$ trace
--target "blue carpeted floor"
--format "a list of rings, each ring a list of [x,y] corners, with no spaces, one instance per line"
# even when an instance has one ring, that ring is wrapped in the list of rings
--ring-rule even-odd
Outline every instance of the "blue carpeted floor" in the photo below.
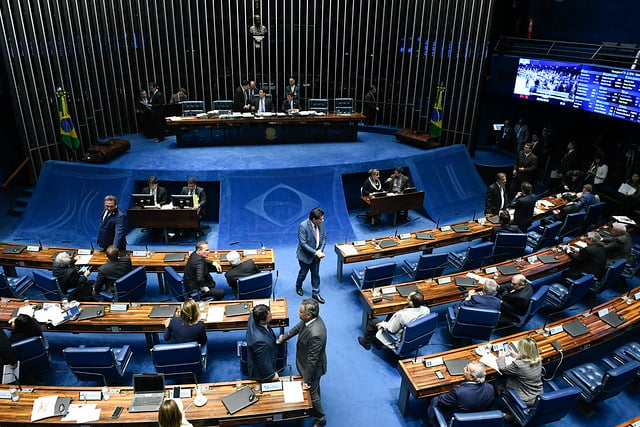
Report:
[[[61,164],[55,166],[68,175],[88,177],[107,175],[106,182],[117,181],[122,194],[130,192],[132,184],[123,185],[119,176],[125,176],[124,181],[144,180],[151,173],[163,180],[183,180],[194,174],[202,181],[218,179],[233,184],[239,173],[247,179],[235,191],[253,192],[266,169],[272,185],[278,175],[289,187],[300,175],[302,184],[331,175],[332,188],[318,187],[332,194],[318,196],[330,203],[346,197],[336,182],[345,178],[339,175],[366,171],[369,167],[390,168],[398,164],[410,165],[412,178],[420,184],[436,181],[447,175],[438,170],[441,164],[430,159],[431,168],[421,162],[425,152],[395,142],[392,136],[363,133],[358,143],[182,149],[177,149],[171,138],[164,145],[134,137],[131,152],[105,166],[90,166],[94,171],[80,170]],[[407,417],[400,415],[396,405],[400,382],[395,359],[385,351],[365,351],[357,344],[362,310],[357,291],[349,279],[351,266],[345,267],[345,281],[338,284],[335,274],[336,259],[332,245],[348,238],[364,239],[393,233],[396,229],[388,223],[376,227],[365,225],[357,216],[361,208],[350,208],[342,199],[340,207],[326,206],[329,241],[326,258],[321,265],[322,294],[327,301],[320,313],[328,327],[328,372],[322,381],[323,400],[330,426],[366,425],[395,426],[425,426],[426,401],[412,399]],[[93,237],[91,225],[100,210],[103,187],[94,192],[92,207],[79,212],[69,207],[45,214],[33,211],[65,202],[41,180],[33,205],[14,230],[9,220],[0,224],[2,240],[29,240],[41,230],[54,230],[39,235],[45,243],[86,246]],[[53,359],[44,383],[71,385],[78,383],[62,359],[61,348],[81,344],[131,344],[135,355],[129,372],[148,372],[153,370],[143,337],[138,335],[103,335],[48,333]],[[287,218],[283,215],[263,222],[271,224],[267,246],[274,247],[279,278],[275,294],[288,299],[292,325],[296,320],[297,305],[301,298],[295,294],[294,283],[297,270],[295,226],[297,221],[276,225],[272,223]],[[226,248],[230,240],[253,240],[262,223],[242,227],[247,210],[233,202],[246,201],[222,189],[220,198],[221,222],[211,221],[207,239],[213,247]],[[597,404],[589,416],[577,409],[556,426],[614,425],[638,414],[638,391],[629,389],[614,399]],[[242,332],[210,332],[209,337],[209,366],[201,381],[235,380],[241,377],[235,343],[245,337]],[[445,305],[432,308],[441,314],[440,327],[428,347],[421,349],[420,355],[451,349],[452,340],[446,331],[444,317]],[[413,221],[400,227],[398,232],[421,229],[433,226],[435,219],[427,211],[409,213]],[[78,233],[64,234],[65,226],[47,224],[46,217],[52,215],[59,219],[64,212],[73,219],[68,227],[73,229],[82,214],[87,226]],[[163,244],[151,240],[139,230],[133,230],[128,237],[130,248],[164,248]],[[579,360],[597,360],[617,345],[619,341],[584,352]],[[158,292],[155,275],[150,275],[146,300],[160,301],[167,297]],[[169,247],[191,249],[196,239],[186,237]],[[396,282],[406,281],[399,267],[403,260],[418,258],[414,255],[394,258],[398,266]],[[611,299],[622,291],[623,287],[600,294],[599,300]],[[533,328],[544,323],[544,313],[535,317],[526,327]],[[295,367],[295,340],[289,346],[289,363]],[[237,216],[222,234],[224,216]],[[433,203],[436,213],[446,205],[446,197]],[[459,212],[470,218],[478,202]],[[440,248],[436,251],[462,250],[467,243],[451,248]],[[305,281],[305,296],[310,296],[310,284]],[[484,189],[474,183],[471,187],[478,187],[481,201]],[[79,192],[83,183],[68,188]],[[278,210],[275,198],[268,206]],[[313,168],[313,174],[300,169]],[[450,172],[465,176],[454,168]],[[478,179],[472,174],[466,180]],[[49,176],[61,177],[63,172]],[[226,206],[225,197],[232,201]],[[220,276],[217,283],[225,283]],[[470,199],[479,199],[475,193]]]

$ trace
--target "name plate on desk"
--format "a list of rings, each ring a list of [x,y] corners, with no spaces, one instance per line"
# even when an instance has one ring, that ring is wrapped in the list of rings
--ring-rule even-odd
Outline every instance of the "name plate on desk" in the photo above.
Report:
[[[442,226],[441,228],[440,226],[440,231],[444,232],[452,230],[450,226]]]
[[[527,260],[530,264],[534,264],[537,260],[539,258],[535,255],[532,255],[528,257]]]
[[[395,293],[397,290],[395,286],[393,287],[389,287],[381,288],[381,291],[383,295],[386,295]]]
[[[597,312],[598,317],[602,317],[609,313],[609,309],[607,308],[603,308]]]
[[[88,249],[78,249],[77,251],[78,255],[90,255],[92,254],[92,250]]]
[[[411,238],[411,233],[403,233],[398,236],[400,240],[401,239],[402,240]]]
[[[447,277],[443,278],[437,279],[437,281],[439,285],[451,283],[451,279],[450,277]]]
[[[111,304],[110,307],[110,311],[127,311],[128,309],[128,304],[124,303],[120,303],[122,304]]]
[[[25,249],[29,252],[39,252],[40,250],[40,246],[36,245],[30,245]]]
[[[486,268],[485,271],[486,274],[492,274],[497,272],[497,267],[488,267],[490,268]]]
[[[558,325],[560,326],[554,326],[556,327],[549,328],[549,335],[554,335],[559,333],[563,331],[564,330],[562,325]]]
[[[79,392],[79,400],[85,400],[89,401],[91,400],[95,401],[102,400],[102,392],[100,391],[83,391]]]
[[[147,255],[147,251],[141,250],[136,250],[132,251],[132,256],[135,257],[146,257]]]
[[[356,247],[360,246],[364,246],[366,245],[366,241],[364,240],[353,241],[353,246],[357,246]]]
[[[258,253],[258,250],[254,249],[248,249],[243,251],[244,256],[255,255],[259,254]]]

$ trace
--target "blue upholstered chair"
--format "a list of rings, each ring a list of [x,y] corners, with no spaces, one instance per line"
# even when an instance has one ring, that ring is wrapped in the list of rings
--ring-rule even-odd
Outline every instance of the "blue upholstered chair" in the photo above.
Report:
[[[562,226],[558,234],[558,238],[561,242],[563,238],[569,236],[573,236],[581,231],[586,214],[585,212],[577,212],[566,215],[566,216]]]
[[[204,113],[204,101],[183,101],[179,103],[182,107],[182,116],[194,116],[201,113]]]
[[[546,297],[546,301],[555,311],[564,308],[569,307],[575,304],[585,296],[595,281],[595,277],[591,274],[584,274],[583,276],[577,279],[566,278],[564,284],[552,284]]]
[[[583,221],[583,226],[582,231],[585,232],[589,231],[598,225],[600,219],[603,214],[606,207],[606,202],[599,202],[588,206],[585,212],[585,217]]]
[[[352,113],[354,106],[354,98],[336,98],[334,101],[334,111],[339,114]]]
[[[391,284],[394,276],[396,265],[393,261],[381,264],[368,266],[362,271],[353,270],[351,277],[356,286],[361,289],[366,289],[374,287],[386,286]]]
[[[329,105],[328,99],[309,99],[308,104],[308,109],[309,111],[313,111],[321,113],[328,113],[328,109]]]
[[[448,425],[444,415],[437,407],[433,409],[438,423],[438,427],[500,427],[504,425],[504,417],[502,411],[496,410],[466,413],[454,413]]]
[[[233,100],[214,100],[212,103],[212,110],[229,110],[229,111],[233,110]]]
[[[50,300],[61,300],[63,296],[62,292],[57,280],[51,271],[47,270],[34,270],[32,271],[35,286],[41,291],[45,299]],[[76,290],[73,288],[68,291]]]
[[[14,342],[11,346],[15,354],[18,361],[20,361],[20,377],[27,377],[47,370],[50,364],[51,358],[49,353],[48,344],[45,338],[41,336],[35,336],[29,338]]]
[[[574,408],[580,397],[581,390],[576,387],[559,388],[553,381],[548,383],[552,390],[538,395],[533,405],[529,406],[525,404],[516,392],[511,389],[506,390],[499,398],[500,406],[506,408],[513,416],[515,421],[521,426],[536,426],[555,422],[560,420],[570,411]]]
[[[427,345],[437,326],[437,313],[431,313],[414,320],[405,325],[400,334],[393,334],[383,328],[380,333],[376,335],[383,344],[397,355],[401,357],[416,352],[422,347]]]
[[[135,268],[125,275],[116,280],[114,284],[115,293],[112,294],[106,291],[102,291],[99,295],[101,299],[111,302],[129,302],[136,301],[142,298],[146,291],[147,279],[146,272],[143,266]]]
[[[622,258],[615,261],[608,266],[602,279],[598,280],[594,280],[594,282],[589,291],[595,293],[599,293],[603,291],[608,288],[612,287],[621,277],[626,267],[627,260],[626,258]]]
[[[555,221],[551,223],[540,227],[536,230],[532,231],[527,234],[527,247],[533,252],[534,252],[553,245],[562,225],[562,221]]]
[[[237,282],[237,299],[267,298],[271,297],[272,293],[273,280],[271,271],[263,271],[248,276],[240,277]]]
[[[640,368],[640,362],[634,360],[615,367],[605,370],[593,363],[586,363],[565,371],[562,375],[565,380],[570,384],[577,387],[581,390],[581,396],[584,401],[588,403],[595,403],[612,397],[620,393],[622,389],[631,384],[635,379]]]
[[[614,358],[621,363],[625,363],[629,361],[635,360],[640,362],[640,344],[636,342],[630,342],[618,348],[613,352]]]
[[[424,254],[420,256],[417,263],[405,260],[402,268],[405,273],[411,277],[411,280],[421,280],[433,278],[441,275],[444,269],[448,264],[448,253],[439,253],[437,254]]]
[[[128,344],[121,347],[115,348],[106,346],[94,347],[87,347],[83,346],[75,347],[68,347],[62,350],[64,357],[69,368],[79,380],[90,381],[95,381],[101,384],[105,381],[109,380],[122,381],[133,354]]]
[[[33,285],[33,281],[27,276],[11,277],[7,277],[5,273],[0,273],[0,296],[4,297],[15,298],[22,298],[27,290]]]
[[[478,268],[484,265],[485,258],[491,255],[494,243],[487,241],[486,242],[482,242],[469,246],[465,252],[460,253],[448,252],[448,261],[455,267],[457,271],[470,270]]]
[[[545,300],[550,287],[546,285],[542,285],[531,297],[526,311],[522,316],[518,316],[513,313],[510,313],[517,318],[517,320],[504,325],[506,327],[521,327],[525,325],[538,311],[545,303]]]
[[[177,273],[173,267],[166,266],[163,274],[165,283],[168,288],[171,295],[178,301],[184,302],[186,299],[191,298],[197,301],[201,300],[202,292],[198,291],[187,292],[185,288],[184,283],[182,276]]]
[[[520,233],[500,232],[496,237],[491,257],[493,263],[498,262],[523,256],[525,253],[528,238],[526,233]]]
[[[207,356],[207,346],[202,346],[196,342],[188,342],[184,343],[155,344],[151,350],[151,355],[152,361],[158,373],[172,374],[192,372],[196,375],[200,375],[206,370]]]
[[[500,311],[495,309],[482,308],[469,306],[460,306],[459,308],[450,306],[446,315],[449,332],[455,338],[467,338],[481,340],[488,340],[497,324],[500,316]]]

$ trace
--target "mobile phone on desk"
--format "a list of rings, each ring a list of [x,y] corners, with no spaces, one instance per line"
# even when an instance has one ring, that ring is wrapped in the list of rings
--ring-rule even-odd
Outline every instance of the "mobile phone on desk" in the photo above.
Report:
[[[436,370],[435,373],[435,374],[437,378],[442,380],[443,378],[444,380],[444,376],[443,374],[440,370]]]
[[[172,398],[177,399],[181,397],[180,395],[181,393],[181,387],[179,386],[174,386],[173,389]]]
[[[119,406],[117,406],[111,416],[111,418],[116,419],[120,416],[124,408],[125,407]]]
[[[87,265],[82,266],[79,270],[79,273],[83,273],[89,269],[90,267]]]

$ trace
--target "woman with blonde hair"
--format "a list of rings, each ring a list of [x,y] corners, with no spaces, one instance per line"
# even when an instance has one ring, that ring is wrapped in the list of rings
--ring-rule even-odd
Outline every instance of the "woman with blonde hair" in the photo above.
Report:
[[[542,375],[542,361],[537,343],[531,338],[527,337],[519,340],[517,344],[517,351],[511,348],[512,356],[516,359],[507,365],[506,360],[506,356],[503,350],[500,351],[497,363],[500,373],[506,376],[506,388],[514,390],[525,403],[529,406],[533,405],[536,397],[543,392]]]
[[[164,338],[166,342],[173,343],[178,343],[195,341],[202,345],[206,345],[207,341],[207,337],[204,322],[200,320],[201,314],[198,305],[194,300],[190,298],[183,303],[179,316],[175,316],[166,320],[165,325]]]
[[[193,425],[187,421],[181,409],[181,402],[180,404],[176,401],[172,399],[165,399],[158,410],[158,423],[159,427],[189,427]]]
[[[380,173],[378,169],[373,168],[368,171],[368,177],[364,182],[361,189],[361,196],[368,196],[373,193],[376,193],[382,191],[382,183],[380,180]],[[368,211],[365,218],[365,222],[371,222],[372,225],[378,224],[380,220],[379,215],[369,215]]]

